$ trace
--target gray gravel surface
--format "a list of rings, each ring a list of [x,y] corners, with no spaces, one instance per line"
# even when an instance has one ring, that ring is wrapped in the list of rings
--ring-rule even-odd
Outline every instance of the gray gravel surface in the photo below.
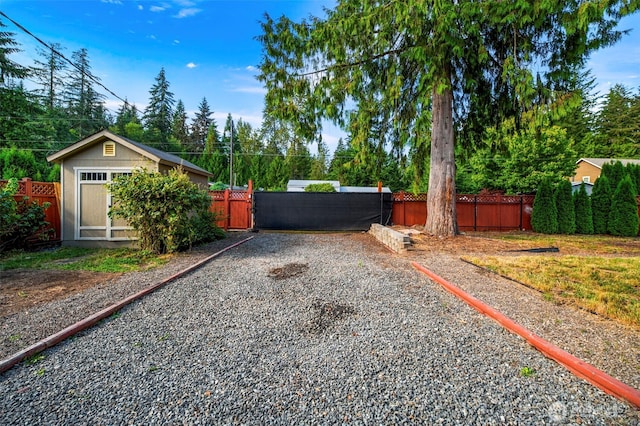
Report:
[[[328,234],[259,234],[252,240],[126,308],[116,316],[43,353],[45,357],[32,365],[22,364],[0,376],[0,424],[461,424],[638,424],[638,412],[584,382],[419,274],[401,257],[391,255],[367,235]],[[525,367],[535,374],[522,376]]]

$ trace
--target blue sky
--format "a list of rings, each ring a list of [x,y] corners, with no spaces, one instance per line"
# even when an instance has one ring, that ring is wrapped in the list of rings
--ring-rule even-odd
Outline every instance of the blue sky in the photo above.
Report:
[[[261,46],[255,39],[261,32],[259,23],[266,11],[274,18],[284,14],[295,21],[311,15],[321,15],[323,7],[334,7],[334,0],[4,0],[0,0],[0,10],[46,42],[62,44],[66,56],[83,47],[87,48],[93,74],[100,78],[106,87],[143,110],[148,101],[150,89],[162,66],[176,100],[182,99],[188,112],[194,112],[205,96],[220,129],[228,113],[259,127],[262,114],[264,90],[255,77],[261,57]],[[622,83],[636,92],[640,87],[640,13],[621,21],[621,27],[634,30],[615,46],[593,54],[589,62],[601,93],[605,93],[612,84]],[[22,52],[11,57],[23,64],[31,64],[36,55],[37,42],[7,21],[2,19],[21,45]],[[341,131],[328,127],[323,137],[333,151]],[[109,94],[106,106],[112,111],[118,110],[119,102]]]

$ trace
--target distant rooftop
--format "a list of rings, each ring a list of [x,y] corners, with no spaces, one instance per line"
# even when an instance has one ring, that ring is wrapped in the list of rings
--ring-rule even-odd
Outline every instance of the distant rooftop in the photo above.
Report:
[[[289,180],[287,186],[287,192],[303,192],[308,185],[313,184],[321,184],[328,183],[332,185],[337,192],[346,193],[375,193],[379,191],[377,187],[344,186],[341,186],[339,181],[321,180]],[[390,187],[382,187],[382,192],[391,193]]]
[[[601,169],[604,164],[611,163],[615,163],[620,161],[624,167],[628,164],[636,164],[640,165],[640,159],[623,159],[601,158],[580,158],[576,163],[583,161],[591,164]]]

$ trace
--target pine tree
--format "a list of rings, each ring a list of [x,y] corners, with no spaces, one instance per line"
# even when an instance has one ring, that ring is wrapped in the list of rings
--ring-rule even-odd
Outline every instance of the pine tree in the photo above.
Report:
[[[534,200],[533,210],[531,217],[531,224],[535,232],[550,234],[555,234],[558,230],[558,212],[555,201],[553,186],[549,179],[544,179],[540,184]]]
[[[613,195],[612,200],[608,228],[609,232],[613,235],[634,237],[638,235],[639,220],[638,213],[638,208],[636,200],[636,194],[634,190],[633,185],[629,176],[625,176],[619,184]]]
[[[64,81],[63,74],[67,69],[67,63],[59,53],[63,51],[63,47],[58,43],[52,43],[49,49],[37,48],[38,55],[44,60],[36,60],[32,72],[42,87],[39,91],[43,96],[45,106],[51,111],[57,106],[62,106],[63,102],[62,94],[64,87]]]
[[[607,158],[634,158],[640,155],[640,109],[637,104],[637,98],[632,95],[629,89],[619,84],[615,84],[606,96],[597,116],[596,123],[596,156]]]
[[[606,234],[608,230],[609,213],[611,206],[611,193],[609,179],[605,176],[601,175],[596,181],[592,190],[591,200],[593,216],[593,225],[595,234]]]
[[[182,100],[178,100],[172,118],[172,126],[171,126],[173,138],[178,141],[180,145],[190,151],[192,151],[189,145],[189,131],[187,121],[187,115],[184,104]]]
[[[166,78],[165,71],[162,67],[159,73],[155,80],[155,83],[149,91],[150,96],[148,105],[143,114],[143,118],[145,129],[148,133],[148,142],[156,144],[159,149],[167,149],[169,146],[169,138],[172,132],[172,124],[174,99],[173,94],[169,89],[170,85]]]
[[[576,222],[576,233],[590,235],[594,233],[593,216],[591,200],[585,189],[585,185],[583,182],[574,197],[574,201]]]
[[[576,230],[576,221],[575,208],[572,193],[572,184],[567,180],[564,179],[559,181],[555,191],[555,199],[558,217],[558,233],[563,234],[574,234]]]
[[[125,98],[125,102],[121,106],[117,113],[114,125],[111,128],[114,133],[127,137],[131,138],[135,140],[132,136],[127,133],[127,125],[130,123],[135,123],[140,124],[140,120],[138,116],[137,108],[133,105],[128,103]]]
[[[191,145],[192,152],[202,152],[205,146],[207,137],[209,133],[209,129],[213,123],[213,118],[210,116],[214,113],[210,109],[206,98],[203,98],[198,107],[196,114],[191,123],[191,131],[190,136],[192,144]]]
[[[7,85],[11,79],[15,78],[20,79],[24,78],[28,76],[28,69],[22,66],[9,58],[9,55],[20,52],[18,44],[14,39],[14,33],[1,30],[6,26],[0,19],[0,87]]]
[[[65,98],[67,105],[67,109],[73,124],[73,133],[78,138],[82,138],[97,131],[108,127],[108,121],[104,105],[104,96],[97,92],[94,88],[94,84],[101,80],[91,74],[91,68],[87,49],[83,48],[72,53],[72,60],[74,64],[69,75],[70,81],[66,88]]]

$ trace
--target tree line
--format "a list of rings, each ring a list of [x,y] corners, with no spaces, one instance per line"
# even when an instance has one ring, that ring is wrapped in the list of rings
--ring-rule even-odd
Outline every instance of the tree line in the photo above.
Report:
[[[332,86],[322,86],[326,100],[313,93],[302,99],[309,87],[297,87],[289,103],[276,99],[273,87],[267,96],[262,125],[258,129],[230,115],[220,127],[205,96],[193,117],[188,116],[184,103],[174,96],[164,69],[160,70],[149,92],[149,104],[142,110],[125,100],[115,114],[107,110],[100,80],[92,75],[88,50],[82,49],[71,53],[71,61],[67,62],[64,47],[56,44],[38,50],[38,59],[29,67],[10,59],[21,48],[0,20],[0,179],[28,176],[36,180],[59,180],[59,168],[46,163],[46,156],[104,128],[131,139],[179,155],[213,173],[215,181],[244,185],[252,178],[255,187],[270,190],[285,189],[288,179],[333,179],[345,185],[375,185],[379,180],[394,190],[427,191],[430,171],[431,102],[421,106],[414,101],[419,88],[394,65],[396,57],[383,64],[370,60],[358,65],[361,73],[368,73],[372,78],[360,80],[356,76],[336,73]],[[457,192],[474,193],[484,189],[504,190],[508,193],[532,193],[545,178],[557,180],[573,175],[578,157],[640,158],[640,91],[616,84],[603,96],[594,93],[595,82],[589,71],[575,65],[553,89],[534,74],[526,90],[526,99],[499,76],[484,72],[485,81],[467,81],[476,88],[454,94],[464,100],[454,112],[455,150],[455,187]],[[322,116],[342,125],[348,135],[332,153],[318,136],[322,125],[299,114],[306,102],[324,110]],[[276,55],[268,53],[269,34],[284,44],[286,32],[266,16],[261,39],[265,49],[260,78],[267,83]],[[363,22],[353,22],[347,13],[357,2],[344,1],[329,19],[340,19],[340,24],[354,27],[332,28],[337,33],[355,30]],[[348,111],[336,93],[339,84],[359,84],[351,99],[358,107]],[[35,89],[26,89],[25,79],[35,82]],[[384,12],[371,9],[370,16]],[[233,174],[230,178],[230,159],[233,163]],[[309,150],[314,143],[317,147],[314,154]],[[482,93],[483,84],[492,89]]]

